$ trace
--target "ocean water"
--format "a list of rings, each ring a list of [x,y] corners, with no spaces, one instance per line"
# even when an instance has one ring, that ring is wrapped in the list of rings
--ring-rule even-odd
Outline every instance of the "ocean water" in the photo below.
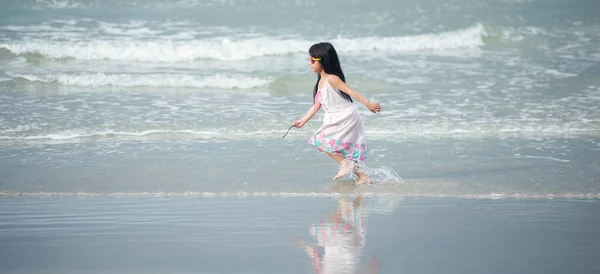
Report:
[[[380,255],[385,273],[597,273],[598,205],[600,195],[600,2],[595,0],[407,0],[297,1],[247,0],[131,0],[127,1],[45,0],[0,0],[0,243],[0,273],[307,273],[310,259],[293,245],[293,237],[308,236],[307,227],[333,210],[339,197],[362,195],[371,203],[386,199],[410,201],[383,214],[374,213],[366,238],[366,256]],[[336,46],[348,84],[371,100],[382,103],[382,113],[374,114],[358,104],[365,123],[369,151],[367,163],[376,184],[356,187],[351,176],[334,183],[337,164],[306,143],[322,121],[322,112],[302,129],[293,129],[282,139],[290,124],[308,110],[316,77],[309,68],[308,47],[324,40]],[[268,235],[287,234],[273,241]],[[225,262],[233,257],[240,265]]]
[[[600,172],[600,21],[598,1],[453,0],[440,1],[327,1],[24,1],[2,1],[0,12],[0,156],[1,170],[0,191],[4,193],[93,193],[194,192],[326,193],[336,166],[305,143],[323,120],[321,113],[303,129],[294,129],[282,140],[290,123],[302,115],[310,105],[315,78],[308,65],[307,50],[313,42],[331,41],[337,49],[349,84],[369,98],[382,103],[382,112],[376,115],[359,105],[366,124],[369,150],[368,163],[376,177],[394,193],[428,195],[575,196],[598,197]]]

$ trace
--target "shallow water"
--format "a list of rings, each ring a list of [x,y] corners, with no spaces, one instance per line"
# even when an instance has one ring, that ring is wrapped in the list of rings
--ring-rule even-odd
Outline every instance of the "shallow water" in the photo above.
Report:
[[[32,196],[60,195],[73,196],[166,196],[199,196],[206,195],[229,196],[278,196],[287,195],[306,196],[335,195],[339,193],[357,193],[379,195],[393,194],[402,196],[526,198],[599,198],[600,154],[597,140],[584,138],[553,138],[541,137],[537,139],[508,138],[466,139],[454,138],[387,141],[372,141],[371,155],[368,162],[375,185],[356,187],[350,185],[357,177],[348,175],[337,182],[333,181],[337,166],[329,157],[320,154],[303,140],[249,141],[205,141],[125,140],[100,139],[95,141],[47,143],[42,145],[37,141],[0,149],[0,163],[3,175],[0,179],[3,195]]]

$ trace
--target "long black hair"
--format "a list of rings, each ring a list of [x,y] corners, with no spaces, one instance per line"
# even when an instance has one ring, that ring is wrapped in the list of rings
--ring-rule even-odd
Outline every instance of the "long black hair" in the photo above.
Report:
[[[340,65],[337,53],[334,47],[331,43],[326,42],[322,42],[313,45],[309,48],[309,52],[310,56],[316,58],[320,58],[320,62],[326,74],[332,74],[338,76],[345,83],[345,77]],[[316,95],[321,77],[321,75],[317,73],[317,81],[313,90],[313,102]],[[340,95],[348,101],[352,102],[351,97],[347,94],[343,92],[340,92]]]

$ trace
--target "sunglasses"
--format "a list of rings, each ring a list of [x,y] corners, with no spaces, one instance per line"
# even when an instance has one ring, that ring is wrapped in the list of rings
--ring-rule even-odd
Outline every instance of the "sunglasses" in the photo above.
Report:
[[[319,61],[322,59],[320,58],[316,58],[311,56],[310,59],[310,63],[313,64],[317,61]]]

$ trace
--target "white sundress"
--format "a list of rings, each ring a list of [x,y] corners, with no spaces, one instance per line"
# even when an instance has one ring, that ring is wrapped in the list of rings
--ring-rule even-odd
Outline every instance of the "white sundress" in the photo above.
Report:
[[[363,121],[355,105],[340,95],[341,91],[330,84],[327,80],[323,87],[318,89],[315,98],[315,103],[319,102],[325,111],[323,124],[312,137],[308,142],[322,152],[327,152],[340,155],[347,159],[358,163],[366,161],[367,157],[367,148],[365,140],[365,133]]]

